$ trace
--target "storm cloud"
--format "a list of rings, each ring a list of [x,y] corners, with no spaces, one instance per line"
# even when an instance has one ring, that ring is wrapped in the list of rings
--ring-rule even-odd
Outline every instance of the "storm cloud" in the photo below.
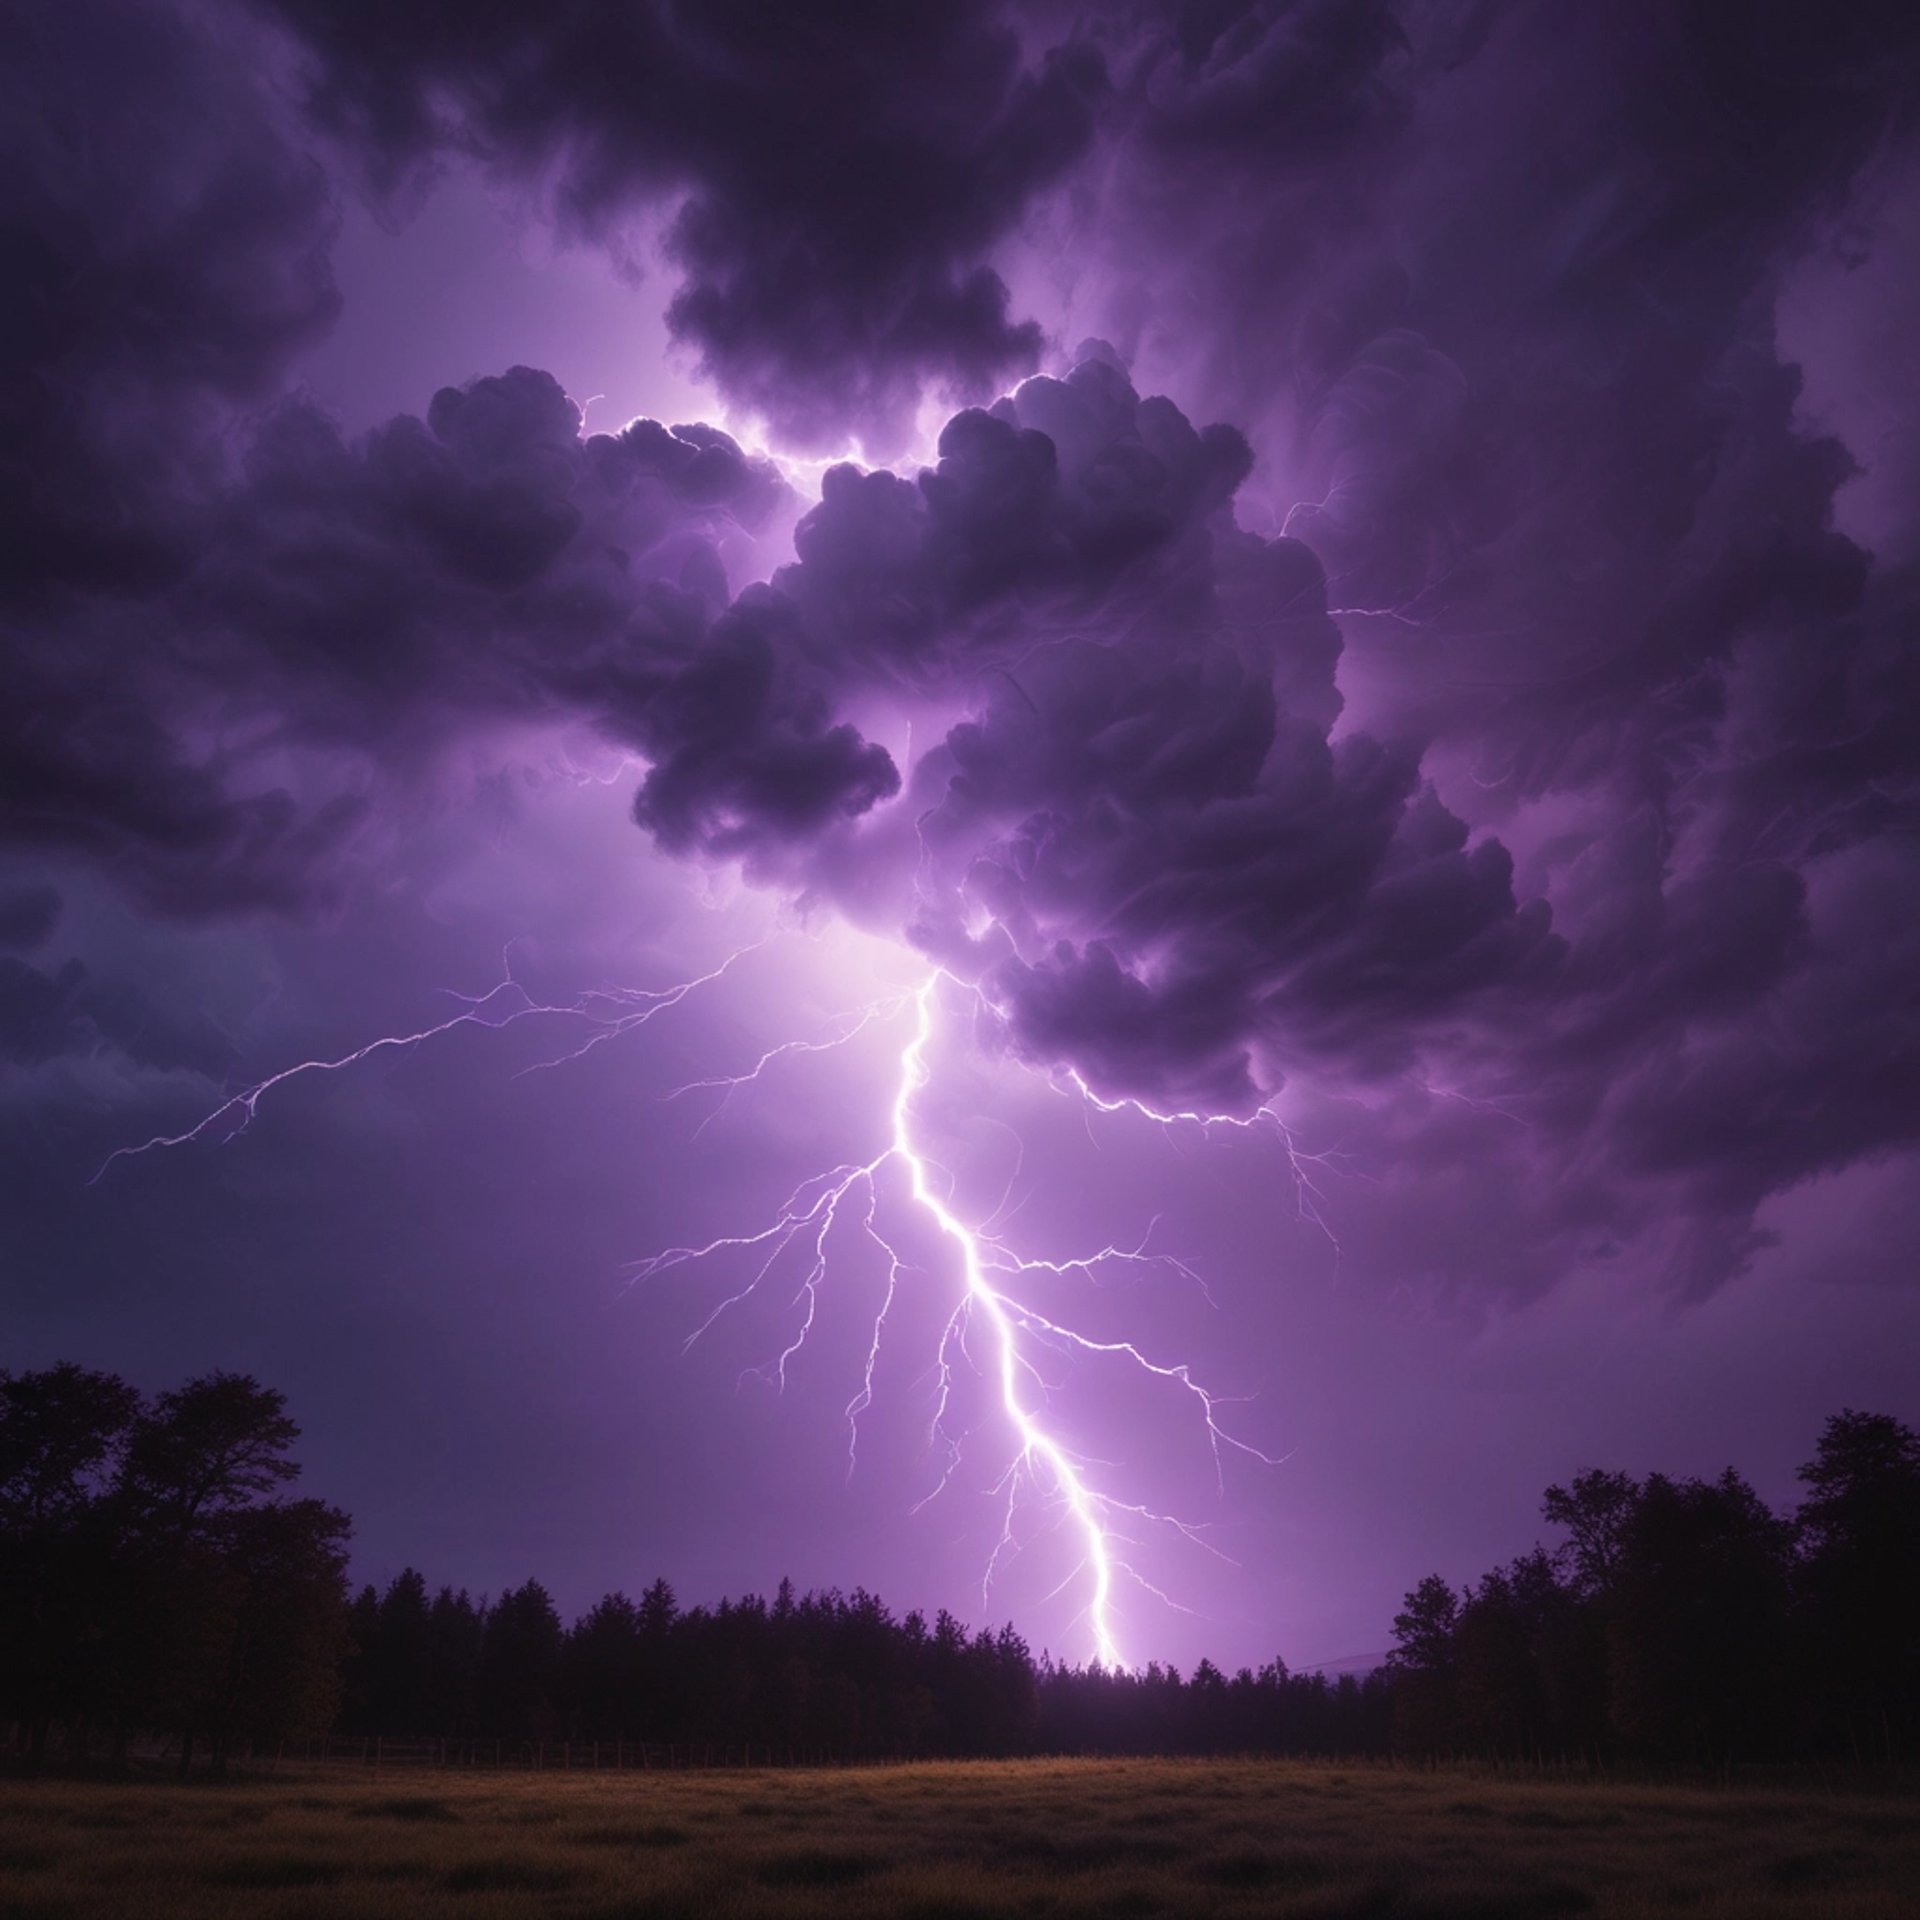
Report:
[[[1010,313],[1006,288],[986,258],[995,240],[1087,150],[1106,79],[1098,53],[1071,36],[1028,58],[1026,25],[999,5],[798,7],[682,6],[663,0],[623,8],[349,4],[268,0],[307,48],[311,110],[378,183],[397,189],[444,153],[476,154],[496,175],[540,189],[569,229],[629,253],[635,222],[663,222],[666,263],[679,277],[668,318],[721,390],[798,448],[838,450],[855,434],[884,456],[905,442],[923,386],[984,397],[1038,361],[1041,328]]]
[[[13,507],[0,742],[0,835],[11,852],[81,862],[160,914],[312,913],[379,874],[383,823],[462,755],[509,763],[539,729],[579,725],[636,759],[634,817],[662,849],[907,941],[977,990],[993,1044],[1105,1101],[1324,1134],[1376,1184],[1374,1270],[1460,1297],[1523,1295],[1634,1246],[1695,1293],[1742,1270],[1768,1196],[1913,1138],[1919,1106],[1914,584],[1907,555],[1869,553],[1834,522],[1854,455],[1807,420],[1773,325],[1784,279],[1910,151],[1914,38],[1894,10],[1678,9],[1143,7],[1078,24],[1053,10],[728,11],[276,5],[250,15],[74,8],[35,22],[15,67],[7,252],[18,285],[4,478]],[[960,398],[924,470],[830,466],[778,566],[760,543],[799,503],[778,463],[714,427],[645,421],[593,436],[554,376],[522,365],[424,397],[423,410],[351,438],[294,384],[297,356],[335,312],[327,252],[344,172],[397,207],[453,155],[547,197],[567,230],[670,275],[669,314],[719,391],[796,451],[901,445],[931,398]],[[8,960],[15,1055],[119,1030],[80,978]],[[7,945],[36,946],[54,911],[20,890],[0,904]],[[1035,266],[1065,236],[1071,272]]]

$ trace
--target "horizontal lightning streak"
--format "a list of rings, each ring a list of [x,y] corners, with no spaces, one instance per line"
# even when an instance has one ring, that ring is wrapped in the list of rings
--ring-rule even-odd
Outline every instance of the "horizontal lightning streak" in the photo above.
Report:
[[[1192,1110],[1161,1111],[1133,1098],[1110,1100],[1096,1093],[1077,1071],[1069,1069],[1065,1076],[1089,1107],[1109,1114],[1134,1113],[1167,1129],[1182,1122],[1208,1130],[1223,1126],[1244,1132],[1271,1131],[1285,1153],[1294,1184],[1298,1214],[1325,1238],[1338,1257],[1341,1247],[1322,1209],[1328,1204],[1306,1167],[1328,1168],[1333,1163],[1329,1151],[1307,1152],[1299,1146],[1292,1132],[1272,1106],[1263,1104],[1248,1115],[1215,1114]]]
[[[210,1133],[228,1116],[236,1117],[227,1139],[249,1130],[263,1096],[285,1083],[308,1074],[332,1074],[350,1068],[382,1052],[410,1050],[461,1027],[477,1026],[494,1032],[538,1016],[584,1019],[597,1029],[579,1048],[537,1065],[546,1067],[577,1059],[597,1045],[644,1026],[658,1014],[676,1006],[698,988],[721,978],[739,959],[756,950],[761,943],[736,950],[707,974],[660,989],[593,989],[567,1002],[550,1003],[534,999],[508,968],[503,979],[480,996],[453,995],[464,1002],[462,1011],[412,1032],[382,1036],[338,1056],[305,1060],[280,1070],[224,1099],[192,1126],[175,1134],[158,1134],[142,1143],[117,1148],[106,1157],[87,1184],[96,1184],[117,1161],[193,1143]]]
[[[729,1092],[754,1082],[776,1061],[794,1055],[807,1055],[833,1051],[846,1045],[877,1020],[886,1018],[900,1008],[901,1000],[897,998],[890,1001],[883,1000],[832,1017],[836,1019],[853,1019],[855,1024],[843,1032],[824,1039],[795,1039],[782,1042],[764,1051],[751,1067],[737,1074],[713,1075],[684,1083],[661,1096],[663,1103],[677,1100],[690,1093],[703,1090],[723,1089]]]

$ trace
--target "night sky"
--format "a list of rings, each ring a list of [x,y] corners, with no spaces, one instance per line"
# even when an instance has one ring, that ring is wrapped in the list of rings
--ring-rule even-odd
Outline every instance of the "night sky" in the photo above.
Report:
[[[1920,1415],[1920,437],[1920,53],[1905,4],[1289,0],[1020,7],[466,0],[67,1],[12,9],[0,75],[6,357],[0,471],[0,1366],[78,1359],[154,1388],[229,1366],[286,1390],[310,1487],[356,1515],[356,1575],[384,1582],[407,1563],[479,1593],[540,1576],[566,1611],[665,1574],[684,1598],[833,1584],[1020,1630],[1056,1655],[1306,1664],[1380,1654],[1400,1595],[1429,1570],[1458,1580],[1533,1543],[1541,1488],[1587,1465],[1746,1473],[1776,1501],[1838,1407]]]

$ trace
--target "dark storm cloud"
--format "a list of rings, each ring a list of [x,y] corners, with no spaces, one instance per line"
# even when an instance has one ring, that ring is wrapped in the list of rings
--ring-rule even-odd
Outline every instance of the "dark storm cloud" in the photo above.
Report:
[[[397,9],[378,0],[265,0],[312,51],[314,112],[381,182],[397,182],[444,151],[477,153],[498,173],[548,190],[567,225],[618,244],[634,217],[675,202],[666,249],[681,278],[668,319],[724,393],[768,419],[789,444],[838,448],[856,431],[884,452],[903,441],[923,384],[982,396],[1035,364],[1041,337],[1033,321],[1017,319],[985,254],[1040,190],[1085,151],[1105,79],[1098,59],[1077,45],[1055,46],[1028,59],[1017,25],[999,5],[683,6],[664,0],[629,6],[421,3]]]
[[[1865,245],[1854,215],[1909,175],[1920,43],[1907,8],[1632,6],[1579,14],[1538,6],[1357,8],[1266,4],[1116,14],[1106,29],[1116,92],[1100,186],[1061,208],[1046,244],[1079,267],[1077,314],[1247,425],[1267,464],[1253,484],[1329,574],[1349,645],[1341,676],[1354,724],[1425,743],[1420,762],[1475,831],[1439,862],[1480,862],[1479,883],[1428,900],[1413,882],[1389,932],[1322,924],[1327,944],[1258,1002],[1296,1070],[1326,1045],[1378,1066],[1419,1058],[1438,1087],[1488,1097],[1485,1205],[1515,1217],[1511,1112],[1531,1128],[1525,1179],[1559,1198],[1535,1217],[1546,1271],[1670,1211],[1669,1261],[1686,1285],[1708,1287],[1742,1264],[1765,1196],[1914,1134],[1920,1051],[1912,999],[1891,983],[1916,957],[1910,923],[1885,903],[1916,888],[1915,582],[1872,565],[1832,524],[1849,454],[1805,429],[1772,329],[1784,277],[1809,248]],[[1551,901],[1554,931],[1508,972],[1499,1019],[1459,1018],[1440,1045],[1422,999],[1452,1019],[1445,983],[1483,952],[1504,880],[1490,832],[1520,849],[1519,890]],[[1425,1145],[1380,1107],[1340,1132],[1415,1190]],[[1394,985],[1393,953],[1422,954],[1410,996]]]
[[[1739,573],[1816,566],[1841,454],[1789,431],[1797,381],[1777,363],[1770,322],[1779,276],[1796,251],[1833,226],[1863,168],[1884,169],[1911,134],[1920,45],[1907,8],[1868,4],[1831,19],[1802,6],[1633,5],[1574,13],[1534,4],[1378,9],[1258,3],[1137,16],[1114,134],[1113,186],[1081,211],[1089,254],[1104,258],[1127,346],[1149,351],[1159,330],[1215,408],[1258,427],[1292,531],[1321,554],[1340,605],[1396,608],[1410,668],[1403,701],[1432,703],[1420,722],[1507,735],[1537,784],[1575,749],[1558,709],[1577,705],[1590,728],[1696,656],[1720,653]],[[1451,697],[1435,668],[1473,686]],[[1718,604],[1675,605],[1685,590]]]
[[[290,358],[332,320],[332,188],[253,77],[259,41],[228,15],[181,16],[101,2],[34,15],[8,64],[4,244],[12,289],[1,471],[12,532],[0,581],[0,843],[95,862],[160,911],[299,910],[331,894],[384,795],[433,771],[436,751],[479,723],[586,718],[651,759],[647,815],[676,846],[750,853],[890,791],[892,768],[780,669],[768,634],[745,612],[702,645],[728,590],[720,552],[790,497],[778,473],[711,429],[644,423],[581,443],[578,414],[551,378],[524,370],[435,397],[425,419],[402,418],[352,447],[306,402],[278,399]]]
[[[1268,460],[1274,509],[1326,562],[1336,604],[1390,610],[1360,643],[1393,661],[1392,699],[1408,725],[1482,743],[1483,766],[1522,792],[1585,781],[1653,689],[1725,651],[1741,600],[1820,571],[1840,453],[1790,431],[1797,382],[1778,364],[1769,324],[1779,276],[1795,251],[1831,228],[1861,170],[1889,167],[1911,128],[1918,41],[1906,8],[1866,5],[1831,21],[1804,7],[1629,6],[1574,14],[1544,6],[1354,8],[1262,4],[1132,15],[1108,189],[1079,209],[1064,250],[1084,238],[1091,282],[1128,349],[1180,359],[1208,404],[1252,426]]]
[[[179,1020],[132,986],[97,979],[80,960],[70,959],[49,970],[0,954],[0,1062],[30,1070],[63,1060],[106,1059],[119,1068],[191,1073],[216,1080],[234,1065],[233,1047],[203,1020]]]
[[[1704,1291],[1741,1267],[1770,1194],[1913,1137],[1920,1099],[1915,882],[1915,586],[1833,530],[1846,450],[1805,431],[1770,326],[1784,264],[1840,219],[1853,181],[1906,139],[1912,37],[1891,11],[1821,21],[1782,9],[1258,6],[1119,11],[1092,24],[1106,68],[1064,27],[1017,36],[991,11],[891,8],[832,33],[809,12],[308,7],[280,5],[315,57],[313,111],[388,183],[454,149],[551,189],[569,221],[598,236],[675,194],[676,320],[728,391],[815,444],[906,421],[926,384],[998,385],[1038,351],[989,266],[1043,188],[1086,247],[1096,307],[1143,364],[1173,358],[1253,436],[1139,392],[1109,347],[949,420],[925,473],[831,470],[772,582],[733,592],[723,553],[789,498],[777,470],[713,429],[644,423],[593,438],[552,376],[516,366],[352,441],[299,396],[270,400],[287,355],[327,318],[328,190],[219,47],[144,13],[93,84],[81,28],[37,27],[52,131],[9,177],[29,302],[12,460],[37,486],[10,598],[0,772],[5,839],[94,860],[160,910],[297,909],[326,896],[407,783],[536,725],[586,724],[643,760],[635,817],[658,842],[904,936],[978,987],[1002,1045],[1106,1099],[1322,1128],[1371,1180],[1372,1265],[1438,1290],[1523,1292],[1627,1246],[1654,1246],[1679,1284]],[[16,1058],[117,1029],[81,979],[8,962]],[[84,167],[95,118],[124,95],[127,122]],[[879,739],[900,721],[919,744],[906,783]],[[168,79],[165,111],[141,96],[142,62]]]
[[[778,595],[727,606],[719,531],[761,521],[787,494],[775,471],[714,430],[643,423],[581,441],[578,412],[549,375],[522,368],[437,395],[425,420],[402,416],[353,445],[305,402],[291,401],[262,422],[237,480],[210,510],[192,569],[139,610],[153,654],[139,705],[98,698],[100,662],[127,616],[92,606],[70,611],[59,646],[21,642],[14,677],[24,692],[0,783],[12,838],[95,855],[155,904],[183,913],[243,905],[298,907],[332,882],[329,869],[377,796],[433,770],[439,753],[480,729],[581,720],[648,759],[639,814],[673,851],[749,859],[871,806],[898,785],[890,759],[828,713],[825,695],[790,657]],[[257,736],[254,759],[316,759],[299,800],[282,788],[251,792],[247,752],[194,751],[226,725]]]
[[[237,659],[265,644],[284,671],[312,683],[314,724],[353,740],[441,705],[516,714],[593,699],[609,709],[645,702],[658,662],[621,644],[630,620],[650,621],[667,647],[677,622],[696,634],[727,588],[714,543],[731,528],[761,524],[786,495],[769,463],[748,459],[728,437],[697,426],[671,432],[651,420],[582,441],[578,410],[548,373],[519,368],[435,395],[423,418],[403,415],[350,443],[322,413],[296,399],[263,422],[191,591],[196,616],[227,637]]]
[[[207,30],[167,11],[102,1],[23,14],[4,63],[0,251],[9,290],[3,341],[9,371],[0,403],[0,484],[9,530],[0,567],[0,644],[7,694],[0,706],[0,840],[81,851],[117,867],[153,901],[291,904],[304,890],[299,874],[346,826],[346,807],[307,812],[276,788],[236,796],[187,736],[189,717],[153,599],[192,571],[228,475],[227,435],[236,410],[273,395],[290,354],[322,333],[338,308],[330,272],[331,190],[318,167],[287,144],[241,62]]]
[[[1213,592],[1210,521],[1227,503],[1251,462],[1244,439],[1224,425],[1197,432],[1168,399],[1141,401],[1102,343],[1093,343],[1066,379],[1032,378],[988,411],[967,410],[945,424],[934,466],[911,478],[842,465],[824,475],[821,502],[795,529],[796,564],[776,574],[775,584],[800,610],[807,632],[843,673],[859,658],[881,677],[933,688],[976,665],[1015,658],[1080,621],[1118,635],[1134,619],[1210,610]]]
[[[62,904],[60,893],[48,884],[29,884],[0,890],[0,949],[20,951],[33,949],[46,940],[57,922]]]
[[[235,785],[221,755],[201,750],[194,738],[214,722],[218,704],[190,679],[180,680],[161,659],[115,660],[113,646],[139,647],[128,614],[91,628],[69,612],[50,640],[40,614],[25,637],[9,639],[2,654],[10,704],[0,718],[0,845],[85,857],[157,910],[188,915],[251,908],[294,912],[325,890],[325,876],[365,810],[359,794],[335,792],[305,805],[282,787],[253,787],[242,770]],[[166,610],[149,606],[138,617],[143,623],[165,620]]]
[[[236,20],[100,3],[35,18],[10,66],[6,242],[13,281],[5,484],[19,538],[8,544],[7,702],[0,730],[5,839],[97,860],[168,912],[299,907],[330,892],[382,788],[471,716],[589,718],[654,762],[640,811],[676,849],[748,854],[867,808],[896,783],[891,765],[780,665],[780,608],[740,607],[701,645],[727,589],[713,552],[731,527],[760,525],[784,493],[777,476],[710,429],[640,426],[587,443],[555,382],[526,374],[439,396],[425,420],[399,420],[353,449],[298,400],[246,421],[338,306],[327,264],[333,191],[251,74],[272,64]],[[982,15],[897,16],[876,24],[878,62],[843,62],[822,29],[795,24],[776,49],[742,21],[528,15],[459,21],[480,108],[489,58],[511,58],[522,125],[484,136],[507,166],[567,159],[570,214],[603,227],[635,192],[712,176],[683,214],[680,246],[712,270],[687,282],[739,387],[784,382],[798,354],[818,358],[809,387],[839,430],[862,409],[909,409],[924,374],[986,386],[1033,354],[1038,336],[1007,322],[998,284],[964,261],[1085,138],[1078,92],[1096,76],[1062,60],[1027,73],[1014,36]],[[412,110],[445,84],[427,69],[369,76],[346,47],[361,21],[334,13],[335,52],[380,96],[375,145],[398,168],[428,137]],[[834,242],[822,204],[855,175],[896,195],[888,220],[842,218]],[[905,77],[938,68],[949,110],[901,116]],[[407,60],[446,51],[426,10],[406,16]],[[768,300],[796,319],[791,337],[752,323]],[[315,759],[314,747],[360,755],[360,767]],[[821,123],[851,129],[850,145],[817,138]],[[810,63],[819,87],[795,87],[795,61]]]
[[[1032,379],[987,414],[961,414],[942,435],[939,466],[912,480],[839,471],[795,533],[798,561],[775,580],[807,625],[799,643],[852,679],[899,677],[933,697],[973,707],[915,772],[914,937],[955,970],[980,981],[1016,1049],[1035,1063],[1072,1069],[1101,1097],[1246,1117],[1300,1061],[1320,1059],[1348,1075],[1405,1070],[1428,1027],[1536,985],[1558,958],[1544,907],[1517,903],[1504,849],[1477,844],[1422,779],[1418,745],[1329,736],[1338,645],[1317,563],[1298,542],[1258,540],[1234,527],[1229,508],[1250,456],[1231,429],[1196,430],[1166,398],[1141,399],[1102,349],[1061,379]],[[970,931],[983,909],[994,930]]]
[[[1269,683],[1217,641],[1189,639],[1181,675],[1150,659],[1089,664],[1077,650],[1002,696],[948,739],[956,776],[927,821],[927,840],[971,849],[965,887],[1029,952],[990,966],[985,977],[1023,1053],[1076,1069],[1104,1098],[1142,1097],[1153,1109],[1247,1113],[1299,1066],[1319,1058],[1347,1076],[1403,1070],[1417,1055],[1423,1027],[1527,980],[1555,956],[1544,907],[1516,902],[1507,854],[1493,841],[1467,847],[1467,830],[1420,778],[1418,751],[1354,735],[1330,744],[1321,725],[1275,712]],[[1067,1013],[1085,992],[1084,1025]]]
[[[90,0],[85,4],[23,10],[14,20],[0,85],[0,266],[9,290],[0,344],[10,374],[0,392],[0,488],[8,518],[0,591],[10,606],[42,604],[63,589],[141,591],[176,575],[191,557],[198,512],[222,475],[219,430],[227,407],[272,395],[290,354],[325,331],[339,307],[330,271],[331,191],[319,168],[282,139],[263,100],[223,47],[164,8]]]
[[[727,607],[725,574],[712,542],[725,527],[760,525],[787,495],[777,472],[713,429],[641,423],[581,441],[579,413],[549,374],[519,368],[436,396],[425,421],[402,416],[352,448],[313,413],[295,407],[269,425],[196,601],[242,656],[264,635],[303,686],[300,711],[352,744],[471,724],[474,717],[584,719],[649,760],[637,814],[673,852],[748,859],[871,807],[898,786],[890,759],[829,713],[825,691],[797,666],[780,597],[750,594]]]

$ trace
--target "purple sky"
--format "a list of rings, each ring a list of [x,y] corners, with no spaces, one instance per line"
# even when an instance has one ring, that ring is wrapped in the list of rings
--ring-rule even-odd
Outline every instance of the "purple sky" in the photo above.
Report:
[[[215,1365],[248,1368],[291,1394],[312,1486],[355,1513],[358,1568],[495,1589],[538,1573],[568,1609],[664,1573],[691,1600],[797,1580],[1019,1626],[1057,1654],[1307,1663],[1380,1653],[1398,1596],[1430,1569],[1459,1580],[1533,1543],[1539,1490],[1585,1465],[1745,1472],[1779,1501],[1830,1411],[1920,1412],[1915,346],[1920,296],[1915,34],[1900,7],[1359,5],[702,9],[85,3],[36,16],[4,81],[9,321],[0,729],[0,1364],[82,1358],[154,1387]],[[226,1100],[288,1067],[444,1023],[493,989],[468,1025],[267,1089],[243,1134]],[[776,1227],[798,1191],[798,1231],[676,1265],[649,1256]],[[942,1210],[986,1251],[972,1291]]]

